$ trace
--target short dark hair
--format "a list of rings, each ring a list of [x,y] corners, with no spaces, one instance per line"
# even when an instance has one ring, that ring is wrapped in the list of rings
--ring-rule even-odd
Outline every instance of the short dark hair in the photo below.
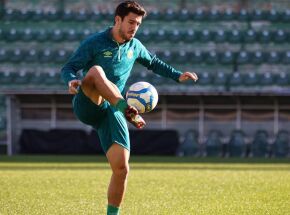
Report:
[[[121,3],[117,6],[117,7],[115,11],[115,17],[118,16],[120,16],[122,20],[123,20],[125,16],[126,16],[131,12],[143,17],[147,16],[146,15],[146,12],[144,8],[139,4],[135,1],[125,1]]]

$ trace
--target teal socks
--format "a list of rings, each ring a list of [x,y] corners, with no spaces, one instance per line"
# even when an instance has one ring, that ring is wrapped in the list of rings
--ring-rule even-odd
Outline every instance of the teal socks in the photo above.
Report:
[[[125,99],[120,99],[115,106],[117,109],[123,113],[125,113],[125,111],[128,106],[128,105]]]
[[[108,205],[107,210],[107,215],[119,215],[119,208],[117,207],[111,206],[113,205]]]

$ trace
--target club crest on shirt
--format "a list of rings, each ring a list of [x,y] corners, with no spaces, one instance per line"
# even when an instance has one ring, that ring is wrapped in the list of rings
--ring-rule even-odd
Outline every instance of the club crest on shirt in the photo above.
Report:
[[[127,54],[127,58],[130,59],[132,59],[133,55],[133,50],[129,49],[131,50],[128,50]]]
[[[108,51],[104,51],[106,52],[103,52],[103,54],[105,58],[112,57],[112,52]]]

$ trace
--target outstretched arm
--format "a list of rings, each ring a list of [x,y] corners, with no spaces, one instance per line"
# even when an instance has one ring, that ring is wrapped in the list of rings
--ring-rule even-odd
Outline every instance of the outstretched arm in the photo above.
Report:
[[[188,80],[190,79],[196,82],[198,79],[198,77],[196,73],[192,72],[184,72],[184,73],[180,75],[179,80],[179,82],[183,82]]]

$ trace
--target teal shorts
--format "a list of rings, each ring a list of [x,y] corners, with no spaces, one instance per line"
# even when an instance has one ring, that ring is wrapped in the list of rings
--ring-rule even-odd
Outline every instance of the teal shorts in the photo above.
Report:
[[[123,114],[114,107],[110,105],[106,100],[99,106],[92,102],[83,92],[79,87],[79,92],[74,96],[73,101],[73,107],[74,113],[79,120],[84,123],[93,127],[97,131],[101,144],[103,150],[106,154],[109,149],[114,142],[120,145],[130,151],[130,144],[129,133],[128,129],[127,122]]]

